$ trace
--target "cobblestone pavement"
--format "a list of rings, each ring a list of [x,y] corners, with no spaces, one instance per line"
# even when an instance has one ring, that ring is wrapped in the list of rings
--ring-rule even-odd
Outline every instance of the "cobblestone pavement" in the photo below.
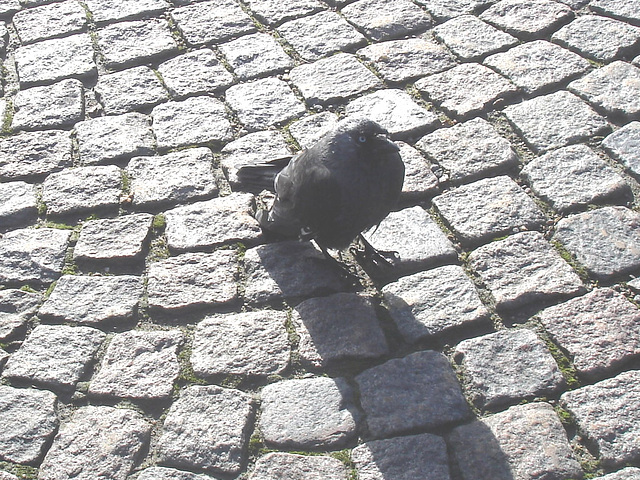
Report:
[[[0,416],[0,479],[265,480],[497,480],[640,479],[640,279],[640,15],[639,0],[120,0],[0,0],[3,96],[0,100]],[[270,239],[253,218],[257,196],[237,181],[238,164],[284,156],[309,145],[343,115],[364,114],[384,124],[400,147],[407,171],[401,205],[368,238],[378,248],[400,252],[392,273],[360,268],[361,286],[348,283],[311,243]]]

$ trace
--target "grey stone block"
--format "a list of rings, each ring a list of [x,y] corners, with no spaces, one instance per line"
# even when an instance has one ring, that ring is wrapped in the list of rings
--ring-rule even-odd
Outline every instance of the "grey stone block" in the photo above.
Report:
[[[640,479],[640,469],[635,467],[626,467],[616,472],[605,475],[601,477],[596,477],[598,478],[594,480],[636,480]]]
[[[518,40],[513,36],[494,27],[484,22],[474,15],[465,14],[454,18],[434,28],[434,34],[455,54],[463,60],[468,61],[478,60],[485,56],[505,49],[516,44]]]
[[[29,292],[17,289],[6,288],[0,291],[0,312],[4,312],[22,314],[29,316],[35,314],[43,300],[43,297],[41,293]]]
[[[69,126],[83,119],[84,112],[83,97],[83,87],[80,81],[73,79],[67,79],[52,85],[36,87],[18,91],[14,99],[14,107],[15,111],[11,126],[15,130],[27,130],[43,128],[55,128]]]
[[[535,159],[525,166],[521,173],[524,179],[528,182],[535,194],[547,201],[557,210],[563,212],[577,207],[595,203],[601,203],[609,201],[623,201],[632,194],[629,186],[616,170],[603,161],[587,145],[577,145],[560,148]]]
[[[138,480],[215,480],[214,478],[207,475],[193,473],[189,472],[166,467],[150,467],[143,470],[138,477],[134,477]]]
[[[414,84],[419,91],[451,115],[459,119],[467,118],[473,114],[479,113],[492,106],[497,102],[514,95],[517,89],[512,83],[497,73],[482,65],[474,63],[466,63],[455,67],[449,70],[420,79]],[[451,89],[451,85],[456,85],[455,89]]]
[[[48,388],[64,391],[72,391],[85,374],[90,363],[94,361],[98,349],[106,337],[105,333],[90,327],[75,327],[63,325],[39,325],[29,335],[18,350],[12,354],[3,371],[2,377],[24,381]]]
[[[369,297],[348,293],[339,293],[333,295],[305,300],[295,307],[292,313],[292,321],[299,338],[298,351],[303,362],[315,368],[332,367],[347,359],[367,359],[378,358],[389,353],[387,342],[378,321],[374,305]]]
[[[135,112],[122,115],[99,117],[77,123],[75,127],[78,142],[80,159],[84,165],[92,165],[112,162],[129,158],[135,155],[152,155],[155,148],[155,138],[151,129],[151,120],[148,116]]]
[[[376,69],[387,82],[403,82],[415,78],[440,72],[454,66],[455,62],[453,58],[442,45],[429,38],[407,38],[409,39],[394,40],[378,43],[374,43],[358,50],[357,54],[373,64]]]
[[[166,399],[172,395],[174,383],[178,376],[180,371],[177,355],[177,350],[184,341],[183,334],[177,330],[169,331],[132,331],[116,334],[111,340],[107,349],[98,373],[94,376],[89,386],[89,394],[93,395],[144,400]]]
[[[618,160],[636,177],[640,177],[640,122],[631,122],[608,136],[602,143],[602,145],[608,153]]]
[[[323,448],[336,449],[355,437],[359,413],[354,406],[354,393],[344,379],[340,378],[317,377],[313,378],[286,380],[265,386],[261,392],[261,414],[258,422],[258,426],[267,444],[282,448],[300,448],[304,449]]]
[[[195,3],[174,9],[170,14],[178,28],[189,44],[194,45],[202,45],[207,43],[218,42],[237,36],[255,31],[255,27],[251,19],[234,0],[215,0]]]
[[[553,41],[560,44],[589,58],[600,61],[611,61],[619,58],[634,48],[640,41],[640,29],[632,25],[613,19],[596,15],[585,15],[577,18],[572,22],[559,30],[551,37]]]
[[[122,185],[121,170],[115,166],[89,166],[70,169],[50,174],[42,184],[42,201],[46,204],[48,215],[59,215],[101,209],[115,209],[119,204]]]
[[[425,30],[431,26],[431,19],[427,13],[412,2],[404,0],[360,0],[342,8],[342,14],[352,23],[362,30],[373,41],[379,41],[402,37],[415,32]]]
[[[439,192],[440,188],[440,179],[434,174],[435,167],[417,150],[409,144],[402,142],[396,142],[400,149],[400,154],[405,166],[405,175],[404,182],[401,194],[401,202],[414,202],[418,199],[432,196]]]
[[[492,55],[485,59],[483,63],[509,78],[515,84],[528,94],[535,94],[549,89],[573,78],[586,71],[590,66],[589,62],[578,55],[563,48],[544,40],[540,40],[522,44],[512,48],[506,52]]]
[[[562,243],[567,250],[593,275],[599,279],[608,279],[637,270],[640,265],[640,252],[637,247],[640,243],[640,214],[624,207],[605,207],[565,218],[559,221],[553,239]]]
[[[302,64],[292,69],[290,73],[291,82],[301,91],[308,104],[325,104],[340,101],[371,89],[382,87],[382,82],[352,55],[345,53],[339,53],[330,57],[322,59],[310,64]]]
[[[294,122],[289,125],[289,132],[302,148],[306,148],[310,147],[314,144],[326,133],[332,130],[338,124],[338,118],[337,114],[327,111],[310,115]]]
[[[544,214],[518,184],[509,177],[505,176],[498,176],[477,181],[473,183],[456,188],[434,198],[433,202],[436,207],[447,223],[462,242],[468,245],[476,245],[502,235],[526,229],[534,229],[540,227],[545,221]],[[479,197],[482,201],[478,202]]]
[[[472,423],[455,428],[448,438],[455,459],[459,465],[462,479],[467,480],[482,478],[501,480],[532,480],[542,478],[550,480],[562,480],[572,478],[582,478],[583,473],[575,457],[567,439],[567,435],[553,408],[548,403],[531,403],[512,407],[505,411]]]
[[[636,25],[640,24],[640,14],[637,9],[637,6],[635,2],[628,2],[624,0],[595,0],[589,3],[589,9],[603,15],[610,16]]]
[[[254,304],[281,300],[285,298],[294,298],[318,296],[343,291],[347,286],[336,266],[327,261],[321,252],[309,242],[287,241],[253,247],[246,251],[244,259],[245,269],[247,276],[245,292],[245,297],[248,302]]]
[[[35,186],[21,181],[0,183],[0,224],[4,228],[25,223],[35,218],[37,214],[37,207]]]
[[[509,141],[499,135],[497,131],[485,120],[480,117],[466,122],[457,124],[450,128],[442,128],[421,138],[415,145],[439,165],[444,168],[450,179],[455,182],[469,181],[513,168],[518,164],[518,158]]]
[[[128,19],[144,15],[159,13],[171,5],[164,0],[138,0],[135,2],[120,2],[116,0],[86,0],[86,4],[92,16],[93,22],[100,23],[116,21]]]
[[[4,16],[12,14],[20,10],[21,6],[19,0],[7,0],[0,5],[0,15]]]
[[[104,58],[106,66],[110,68],[122,67],[131,64],[138,64],[165,56],[177,50],[177,44],[170,31],[168,22],[163,19],[150,19],[137,21],[114,23],[96,31],[97,44]]]
[[[539,232],[523,232],[478,248],[469,255],[470,267],[477,272],[491,291],[499,309],[512,309],[535,302],[539,305],[549,302],[554,299],[576,295],[585,291],[580,278],[545,239]]]
[[[523,136],[528,145],[537,153],[541,153],[584,140],[594,135],[602,134],[609,128],[605,119],[594,111],[589,105],[574,95],[566,91],[559,91],[554,93],[534,98],[505,108],[504,112],[508,119]]]
[[[143,282],[140,277],[132,276],[96,276],[64,275],[58,280],[53,290],[40,309],[38,314],[44,318],[54,318],[60,321],[91,325],[111,324],[131,320],[136,312],[138,305],[143,293]]]
[[[637,460],[640,455],[640,411],[637,407],[640,397],[640,371],[632,370],[620,374],[616,377],[577,389],[563,394],[560,400],[562,405],[573,414],[578,426],[588,439],[592,441],[597,445],[601,461],[606,468],[619,467]]]
[[[237,84],[226,90],[226,101],[236,113],[240,121],[250,131],[261,130],[277,124],[281,124],[302,114],[305,110],[304,104],[297,99],[289,86],[283,81],[274,77],[270,77],[263,79],[255,80],[247,83]]]
[[[163,429],[157,448],[161,463],[172,466],[235,474],[240,470],[244,460],[248,424],[253,412],[253,402],[250,396],[238,390],[219,387],[214,385],[208,386],[193,385],[184,389],[171,407],[164,422]]]
[[[609,115],[636,119],[640,117],[640,68],[621,61],[617,61],[593,71],[587,75],[571,83],[568,89],[585,99],[596,108],[604,111]]]
[[[23,315],[16,313],[12,313],[0,311],[0,340],[10,340],[26,330],[27,324],[29,319],[29,315]],[[9,357],[8,353],[4,352],[4,350],[0,350],[0,366],[1,368]]]
[[[270,25],[276,24],[286,20],[309,15],[325,8],[323,4],[316,0],[292,0],[285,3],[275,0],[246,0],[249,7],[258,18]]]
[[[297,52],[304,60],[313,61],[338,51],[351,50],[367,43],[367,39],[338,14],[330,11],[324,11],[308,17],[292,20],[281,25],[276,29],[279,33]]]
[[[54,394],[46,390],[20,389],[0,384],[0,421],[4,427],[0,430],[0,458],[5,461],[19,463],[33,463],[40,460],[48,443],[53,436],[58,426],[57,407],[57,399]]]
[[[366,370],[355,377],[360,391],[360,400],[366,415],[367,424],[372,435],[377,438],[385,437],[418,429],[432,429],[470,418],[471,413],[462,393],[456,376],[448,360],[440,353],[433,351],[420,351],[402,358],[390,360],[383,364]]]
[[[271,452],[259,458],[256,463],[255,467],[248,480],[279,480],[285,478],[289,480],[346,480],[347,476],[347,472],[343,463],[334,458],[326,456],[314,456],[294,454],[278,452]]]
[[[138,456],[148,443],[151,426],[139,413],[129,409],[104,406],[86,406],[77,410],[68,422],[62,425],[40,468],[39,478],[43,480],[88,480],[97,476],[102,476],[118,480],[125,480],[131,471]]]
[[[515,0],[502,0],[489,8],[479,15],[481,19],[522,39],[527,40],[541,37],[553,31],[573,18],[573,13],[570,6],[550,0],[537,0],[533,1]]]
[[[40,228],[38,229],[21,229],[8,232],[0,238],[0,283],[17,284],[34,283],[49,284],[60,276],[64,264],[67,247],[72,231],[49,228]]]
[[[346,106],[345,113],[349,115],[359,115],[367,117],[375,121],[388,130],[391,137],[395,139],[416,137],[437,126],[439,122],[437,115],[417,104],[408,93],[399,89],[384,89],[360,97],[352,101]]]
[[[287,313],[278,311],[262,310],[256,311],[206,317],[196,328],[190,361],[196,375],[207,377],[218,375],[233,375],[264,376],[281,374],[288,366],[291,352],[286,327]]]
[[[20,480],[16,476],[10,473],[2,471],[0,471],[0,480]]]
[[[383,480],[387,479],[404,480],[414,480],[418,478],[425,480],[450,480],[446,445],[442,437],[425,433],[417,435],[412,435],[381,440],[371,440],[352,449],[351,458],[357,468],[359,480]]]
[[[178,56],[162,63],[158,66],[158,70],[170,92],[174,95],[181,97],[196,94],[209,93],[227,87],[233,83],[233,76],[218,60],[211,49],[201,49]]]
[[[293,59],[287,55],[281,45],[269,34],[259,32],[254,34],[244,35],[227,43],[223,43],[218,47],[239,79],[244,80],[277,73],[290,68],[294,66]]]
[[[72,165],[71,150],[72,146],[69,132],[57,130],[48,130],[46,131],[20,133],[0,140],[0,178],[7,179],[25,178],[31,176],[45,175]]]
[[[436,336],[452,330],[471,326],[489,319],[489,311],[482,303],[472,282],[466,275],[461,266],[445,266],[403,277],[396,281],[385,286],[382,291],[391,316],[406,341],[412,343]]]
[[[147,288],[149,307],[171,311],[183,308],[194,308],[202,306],[224,304],[236,300],[238,295],[235,279],[238,267],[235,252],[231,251],[217,251],[211,254],[201,253],[187,253],[150,264],[148,268],[148,283]]]
[[[100,75],[94,89],[107,114],[116,115],[139,109],[147,108],[169,99],[169,95],[154,72],[149,67],[141,66],[105,75]]]
[[[223,103],[215,98],[207,96],[197,96],[178,102],[169,102],[156,106],[151,113],[153,120],[153,129],[156,135],[159,148],[173,148],[191,145],[199,145],[212,142],[222,142],[230,140],[232,136],[232,128]]]
[[[257,241],[262,235],[261,229],[253,216],[254,206],[254,199],[252,194],[244,193],[232,193],[230,195],[174,208],[165,212],[166,222],[166,234],[169,248],[179,251],[205,249],[236,242],[246,242],[251,243]]]
[[[27,44],[55,37],[67,35],[81,31],[85,29],[87,25],[87,21],[86,12],[78,2],[72,1],[63,1],[65,2],[54,3],[20,11],[15,14],[13,18],[14,25],[23,44]]]

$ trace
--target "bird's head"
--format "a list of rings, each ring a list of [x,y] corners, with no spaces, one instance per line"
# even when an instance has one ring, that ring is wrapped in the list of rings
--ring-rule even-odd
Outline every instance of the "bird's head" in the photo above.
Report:
[[[390,140],[388,131],[375,122],[367,118],[361,117],[348,117],[337,124],[336,130],[341,134],[347,136],[350,140],[359,150],[369,153],[398,153],[399,147]]]

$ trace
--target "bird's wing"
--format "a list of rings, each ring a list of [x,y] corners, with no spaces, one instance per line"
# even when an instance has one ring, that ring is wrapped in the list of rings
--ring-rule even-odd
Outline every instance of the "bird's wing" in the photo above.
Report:
[[[269,160],[264,162],[242,165],[237,171],[236,175],[238,182],[247,187],[248,190],[267,190],[274,191],[274,182],[276,177],[289,163],[294,156],[289,155]]]

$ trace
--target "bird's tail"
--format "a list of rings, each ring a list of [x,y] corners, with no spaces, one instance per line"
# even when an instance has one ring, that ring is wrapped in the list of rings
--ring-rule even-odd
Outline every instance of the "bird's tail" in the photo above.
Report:
[[[236,174],[238,182],[250,191],[260,191],[265,190],[274,191],[274,180],[277,175],[291,160],[292,156],[286,156],[259,163],[243,165],[239,168]]]

